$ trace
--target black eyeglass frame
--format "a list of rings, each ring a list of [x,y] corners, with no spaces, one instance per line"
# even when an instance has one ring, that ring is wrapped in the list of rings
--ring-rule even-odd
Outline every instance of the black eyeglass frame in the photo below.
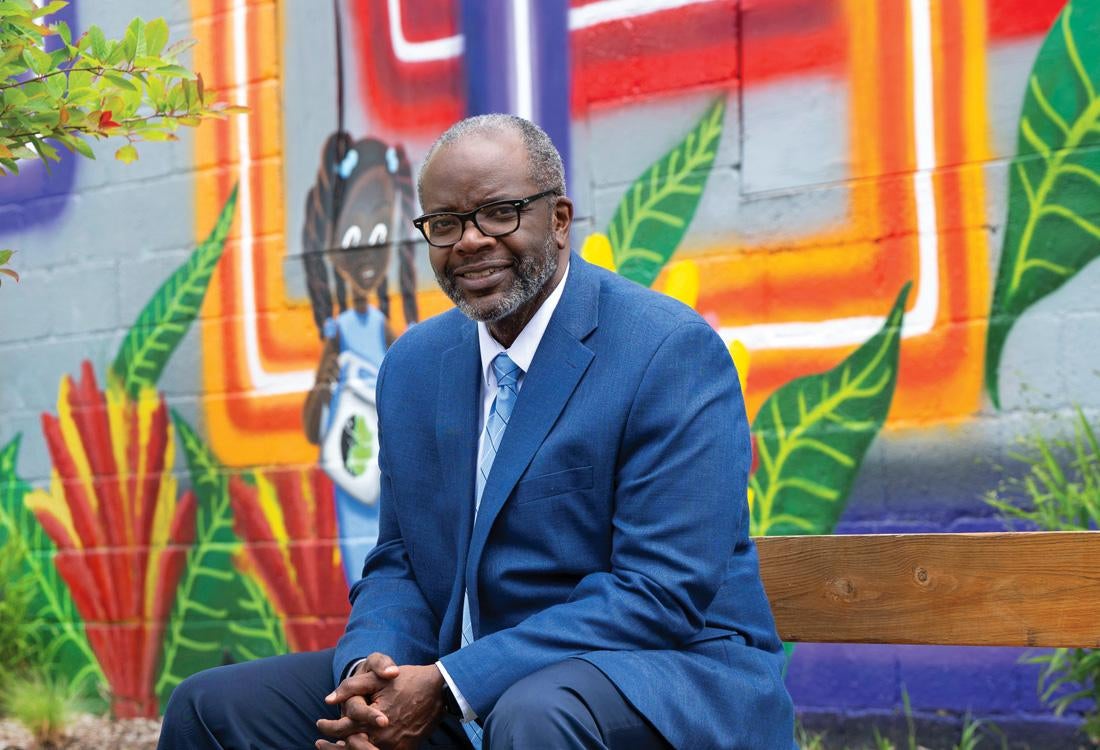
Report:
[[[429,244],[435,247],[449,247],[457,243],[461,237],[467,221],[472,221],[479,232],[488,237],[503,237],[518,231],[521,224],[521,210],[531,203],[546,196],[559,194],[557,189],[549,189],[528,197],[520,199],[495,201],[479,206],[468,212],[455,212],[449,211],[429,213],[416,218],[412,222]],[[515,227],[505,232],[495,234],[485,231],[477,221],[476,214],[485,209],[500,205],[511,205],[516,209],[517,215]],[[460,221],[460,231],[459,238],[451,242],[439,244],[432,241],[425,230],[424,226],[427,221],[437,216],[454,216]]]

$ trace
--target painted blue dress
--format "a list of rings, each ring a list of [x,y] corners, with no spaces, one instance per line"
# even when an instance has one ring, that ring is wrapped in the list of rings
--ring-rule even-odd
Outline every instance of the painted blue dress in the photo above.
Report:
[[[373,392],[376,372],[386,352],[385,316],[374,307],[369,307],[364,314],[351,309],[325,321],[324,336],[329,339],[338,334],[340,353],[351,352],[360,362],[350,358],[341,367],[323,427],[325,436],[332,429],[343,429],[333,425],[337,412],[337,407],[349,379],[354,377]],[[335,501],[343,565],[349,584],[359,580],[365,556],[376,543],[378,534],[378,492],[372,492],[370,497],[357,497],[336,483],[335,488]],[[376,458],[369,471],[377,471]]]

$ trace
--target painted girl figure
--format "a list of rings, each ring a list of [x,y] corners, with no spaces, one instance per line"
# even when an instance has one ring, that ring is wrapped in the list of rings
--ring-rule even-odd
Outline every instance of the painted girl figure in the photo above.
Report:
[[[400,286],[405,318],[411,324],[417,321],[414,260],[415,243],[407,229],[415,210],[411,171],[403,149],[369,137],[353,142],[349,135],[339,131],[326,141],[316,182],[308,194],[303,239],[303,259],[314,319],[324,343],[314,385],[304,402],[303,421],[306,438],[320,446],[322,466],[334,481],[336,507],[344,569],[350,584],[360,577],[363,560],[377,540],[379,479],[376,411],[374,404],[375,378],[383,356],[394,337],[389,321],[387,271],[392,251],[398,252]]]

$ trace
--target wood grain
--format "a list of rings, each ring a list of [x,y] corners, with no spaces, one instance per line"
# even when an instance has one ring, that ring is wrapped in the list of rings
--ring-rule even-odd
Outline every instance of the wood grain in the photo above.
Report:
[[[781,636],[785,641],[972,645],[1100,647],[1100,532],[1038,532],[1030,533],[870,535],[757,537],[763,580]]]

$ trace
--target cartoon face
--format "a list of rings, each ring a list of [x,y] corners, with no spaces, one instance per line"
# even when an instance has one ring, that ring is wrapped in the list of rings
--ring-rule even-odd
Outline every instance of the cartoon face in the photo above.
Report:
[[[341,210],[333,229],[332,238],[335,246],[327,252],[336,271],[343,277],[354,299],[363,299],[378,286],[385,275],[393,244],[397,240],[398,200],[392,177],[384,163],[355,170],[346,184]]]

